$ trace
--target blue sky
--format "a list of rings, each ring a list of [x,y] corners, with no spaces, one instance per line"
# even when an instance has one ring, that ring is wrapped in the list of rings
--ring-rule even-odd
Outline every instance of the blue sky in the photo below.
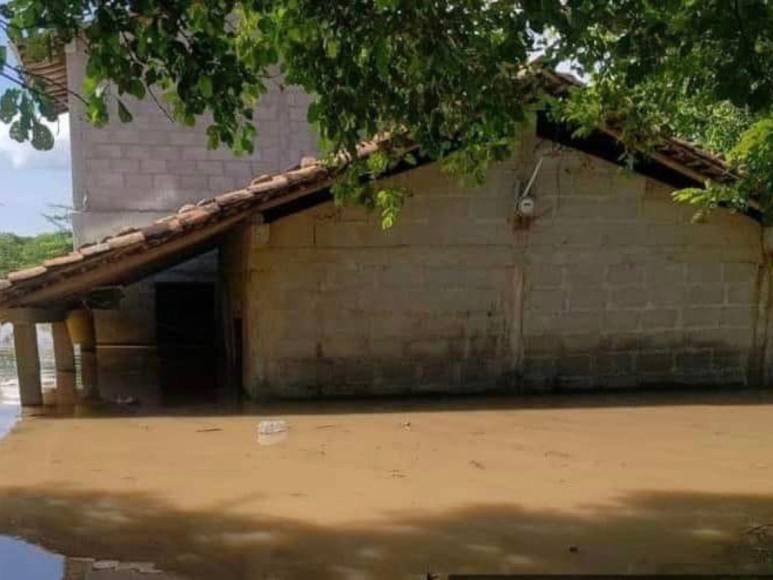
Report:
[[[67,115],[62,115],[58,124],[52,127],[56,138],[56,145],[52,151],[44,152],[35,151],[28,143],[22,144],[13,141],[8,135],[8,127],[0,122],[0,231],[28,235],[54,229],[41,214],[46,213],[53,213],[57,211],[51,209],[50,204],[71,205],[71,181],[70,158],[69,119]],[[0,78],[0,95],[12,84],[8,81]],[[0,45],[5,43],[4,35],[0,34]]]

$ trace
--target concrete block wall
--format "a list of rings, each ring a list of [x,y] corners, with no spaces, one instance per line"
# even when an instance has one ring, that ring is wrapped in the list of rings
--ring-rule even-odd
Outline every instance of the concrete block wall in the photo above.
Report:
[[[613,387],[682,384],[747,384],[759,344],[756,331],[763,262],[760,226],[749,218],[724,211],[715,212],[705,223],[694,223],[695,208],[674,204],[670,196],[672,188],[572,150],[558,150],[545,142],[534,152],[545,160],[535,187],[539,217],[530,227],[526,251],[525,274],[523,385],[534,388]]]
[[[515,378],[511,373],[518,348],[516,331],[511,324],[521,277],[514,250],[521,236],[510,225],[512,167],[502,165],[493,172],[488,186],[478,190],[461,187],[433,166],[420,168],[392,181],[409,186],[416,192],[393,229],[381,231],[377,216],[355,208],[335,208],[332,203],[270,224],[268,244],[260,246],[248,235],[247,288],[244,294],[246,386],[254,396],[306,397],[321,394],[338,395],[414,393],[481,390],[496,385],[506,388]]]
[[[253,395],[300,397],[329,394],[501,391],[751,383],[755,361],[764,350],[765,313],[758,310],[764,288],[760,226],[746,217],[718,211],[705,223],[693,223],[694,209],[671,202],[670,187],[578,152],[531,140],[514,159],[494,167],[484,188],[465,189],[434,167],[421,167],[394,180],[415,192],[394,230],[380,232],[376,216],[330,204],[270,224],[268,243],[255,233],[246,236],[243,303],[245,327],[245,384]],[[527,179],[541,156],[544,162],[533,190],[538,204],[535,219],[525,225],[512,220],[513,192]]]

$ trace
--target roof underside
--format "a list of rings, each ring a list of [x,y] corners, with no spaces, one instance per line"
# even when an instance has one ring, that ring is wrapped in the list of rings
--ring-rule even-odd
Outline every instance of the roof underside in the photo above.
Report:
[[[68,255],[48,260],[37,266],[9,274],[6,279],[0,279],[0,320],[4,308],[49,306],[66,307],[77,306],[93,290],[101,287],[126,285],[179,263],[217,246],[230,230],[240,224],[255,219],[270,221],[330,199],[329,189],[339,172],[316,160],[304,159],[299,166],[285,172],[257,177],[247,187],[185,206],[175,213],[158,220],[143,228],[127,228],[97,243],[84,245]],[[670,138],[646,155],[646,164],[640,164],[635,170],[678,187],[703,184],[708,180],[726,182],[736,179],[722,161],[685,142]],[[541,135],[618,163],[621,146],[613,129],[600,128],[596,135],[584,140],[574,138],[569,129],[560,125],[542,122]],[[569,77],[543,71],[538,73],[550,93],[559,96],[577,84]],[[364,158],[388,144],[387,140],[364,142],[358,149],[358,158]],[[403,163],[395,173],[414,167]]]
[[[43,85],[47,94],[52,100],[56,113],[61,114],[68,111],[68,84],[66,60],[66,54],[63,46],[57,45],[45,59],[34,59],[28,53],[24,45],[15,45],[16,52],[28,82],[34,85]]]

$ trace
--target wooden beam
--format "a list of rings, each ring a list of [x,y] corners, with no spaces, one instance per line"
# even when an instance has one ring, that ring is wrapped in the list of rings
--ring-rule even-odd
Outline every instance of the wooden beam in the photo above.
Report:
[[[56,381],[57,405],[72,405],[77,401],[76,382],[76,369],[73,345],[66,322],[59,321],[52,324],[53,345],[54,349],[56,373]]]
[[[15,354],[21,403],[24,406],[39,406],[43,404],[39,357],[36,327],[34,323],[16,322],[14,326],[14,338]]]
[[[66,312],[64,309],[50,308],[18,307],[20,308],[12,308],[0,309],[0,320],[12,323],[34,324],[37,323],[48,323],[64,321],[66,317]]]

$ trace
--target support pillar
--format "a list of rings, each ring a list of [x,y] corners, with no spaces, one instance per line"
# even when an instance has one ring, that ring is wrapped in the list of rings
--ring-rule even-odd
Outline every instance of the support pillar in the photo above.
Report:
[[[84,309],[71,312],[67,319],[67,325],[72,340],[80,345],[81,363],[81,380],[86,397],[99,398],[95,328],[92,311]]]
[[[76,382],[76,369],[73,345],[68,328],[65,322],[60,321],[52,323],[52,332],[56,371],[56,382],[57,404],[62,405],[74,405],[77,399]]]
[[[18,376],[20,398],[22,406],[41,406],[43,402],[37,335],[35,323],[19,322],[14,322],[14,338],[15,354]]]

